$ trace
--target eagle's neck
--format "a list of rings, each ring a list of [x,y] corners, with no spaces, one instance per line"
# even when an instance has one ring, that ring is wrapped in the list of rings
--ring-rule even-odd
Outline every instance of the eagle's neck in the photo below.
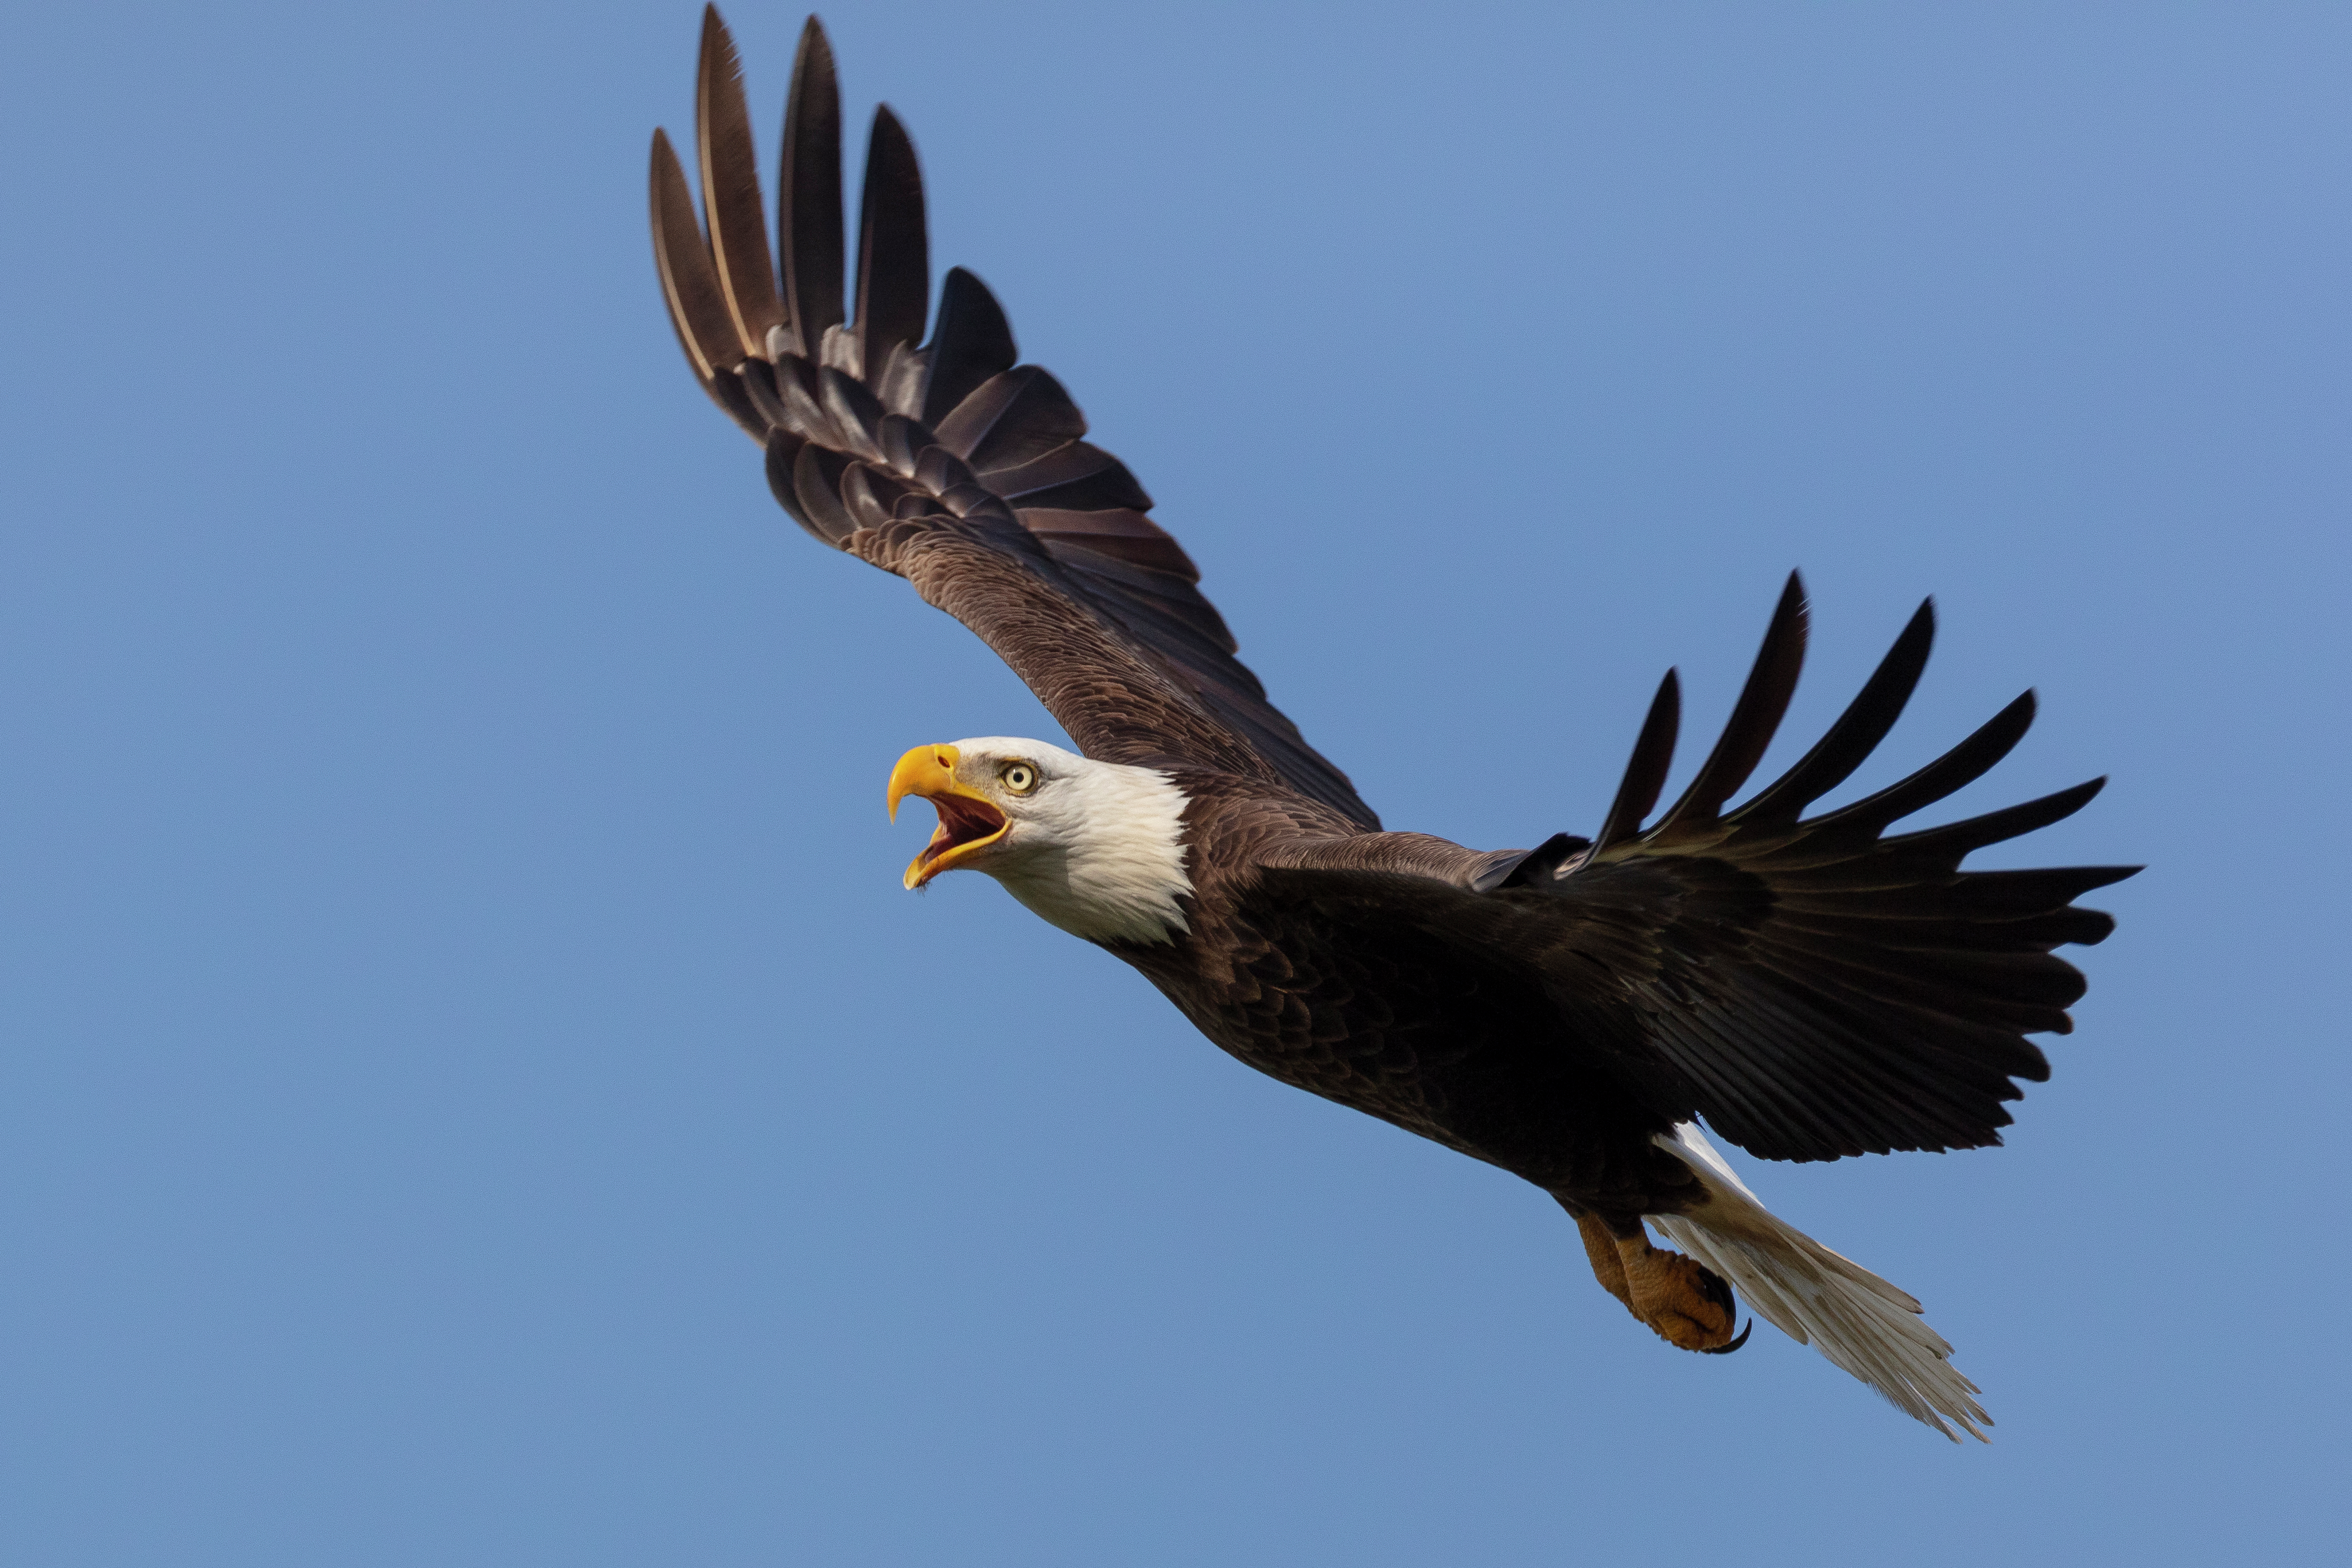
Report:
[[[1182,816],[1188,798],[1165,773],[1145,768],[1073,758],[1074,771],[1041,795],[1031,810],[1041,831],[1014,832],[1005,852],[985,867],[1018,900],[1049,923],[1090,942],[1152,944],[1169,942],[1189,928],[1178,899],[1193,891],[1185,866]]]

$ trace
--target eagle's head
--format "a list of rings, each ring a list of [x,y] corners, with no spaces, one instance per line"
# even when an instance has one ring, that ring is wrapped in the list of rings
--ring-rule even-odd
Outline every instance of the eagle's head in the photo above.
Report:
[[[989,873],[1034,912],[1072,934],[1100,942],[1163,942],[1189,928],[1178,899],[1193,891],[1185,869],[1182,816],[1187,798],[1167,774],[1150,769],[1094,761],[1035,740],[988,737],[913,748],[898,762],[888,783],[888,805],[894,821],[899,801],[913,795],[931,801],[940,815],[937,831],[904,872],[905,886],[917,889],[945,870],[969,868]]]

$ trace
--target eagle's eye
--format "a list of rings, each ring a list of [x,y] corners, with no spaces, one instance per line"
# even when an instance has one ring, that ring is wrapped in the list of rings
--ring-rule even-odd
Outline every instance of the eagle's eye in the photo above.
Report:
[[[1028,763],[1017,762],[1006,764],[1002,770],[1000,777],[1006,789],[1014,795],[1025,795],[1034,790],[1038,782],[1038,775],[1034,768]]]

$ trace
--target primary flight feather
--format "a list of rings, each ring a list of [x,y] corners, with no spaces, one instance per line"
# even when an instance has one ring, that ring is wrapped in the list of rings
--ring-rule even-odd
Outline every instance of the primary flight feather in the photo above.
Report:
[[[1802,666],[1809,608],[1792,574],[1726,729],[1681,796],[1654,816],[1677,736],[1678,684],[1668,673],[1594,837],[1556,835],[1534,850],[1476,851],[1426,835],[1391,832],[1265,696],[1180,545],[1148,516],[1152,502],[1047,371],[1020,363],[1005,314],[978,278],[950,268],[928,336],[930,261],[915,148],[887,107],[874,117],[854,253],[844,229],[839,92],[828,42],[813,16],[802,35],[786,109],[772,252],[734,46],[715,9],[706,11],[696,104],[699,204],[666,134],[654,135],[650,202],[657,272],[683,349],[705,391],[762,447],[776,499],[816,539],[899,576],[982,637],[1029,686],[1080,749],[998,736],[912,748],[889,774],[887,800],[929,799],[940,826],[904,875],[912,889],[951,868],[986,871],[1039,916],[1132,963],[1217,1045],[1269,1075],[1515,1173],[1551,1194],[1575,1220],[1598,1281],[1668,1342],[1705,1353],[1733,1350],[1736,1299],[1949,1436],[1990,1424],[1915,1300],[1771,1215],[1723,1161],[1696,1123],[1766,1159],[1801,1160],[1996,1144],[2021,1080],[2048,1077],[2032,1033],[2063,1033],[2085,983],[2053,949],[2103,940],[2113,921],[2072,900],[2136,868],[1961,871],[1968,854],[2068,816],[2098,791],[2095,783],[1924,832],[1886,831],[1987,773],[2031,725],[2030,693],[1911,777],[1843,807],[1804,815],[1854,772],[1895,724],[1925,667],[1935,621],[1924,604],[1848,710],[1790,770],[1732,806],[1776,733]],[[1685,1250],[1655,1247],[1645,1222]]]

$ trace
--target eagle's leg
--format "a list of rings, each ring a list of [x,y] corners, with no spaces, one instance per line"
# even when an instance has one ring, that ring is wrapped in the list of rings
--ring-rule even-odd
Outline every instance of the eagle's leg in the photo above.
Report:
[[[1571,1208],[1591,1265],[1599,1283],[1639,1316],[1638,1309],[1634,1308],[1625,1268],[1617,1249],[1616,1239],[1610,1226],[1590,1211]]]
[[[1716,1351],[1730,1343],[1735,1324],[1735,1297],[1726,1282],[1688,1257],[1654,1247],[1638,1215],[1612,1221],[1588,1209],[1571,1208],[1598,1283],[1625,1304],[1631,1313],[1672,1344],[1692,1351]]]

